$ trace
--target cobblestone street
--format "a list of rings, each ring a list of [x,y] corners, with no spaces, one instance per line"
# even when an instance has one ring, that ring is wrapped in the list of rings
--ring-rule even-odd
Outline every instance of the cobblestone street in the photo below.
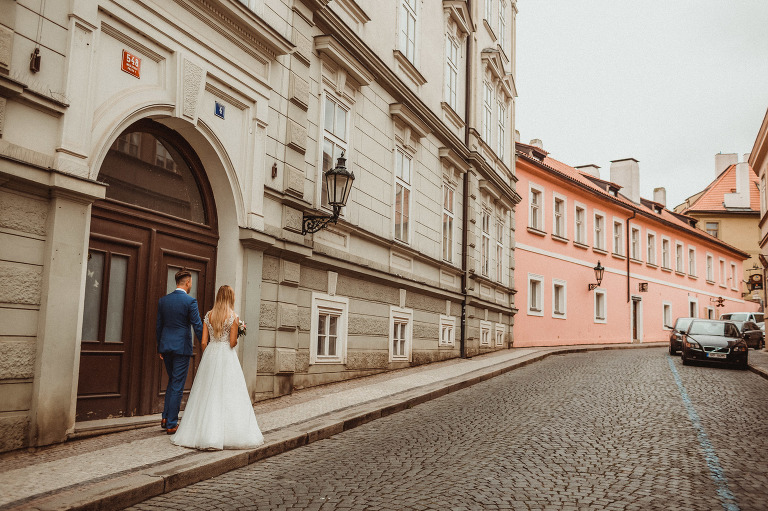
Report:
[[[131,508],[136,510],[197,509],[374,509],[378,510],[563,509],[756,510],[768,507],[768,381],[750,372],[703,366],[686,367],[660,349],[606,351],[556,356],[299,449],[150,500]]]

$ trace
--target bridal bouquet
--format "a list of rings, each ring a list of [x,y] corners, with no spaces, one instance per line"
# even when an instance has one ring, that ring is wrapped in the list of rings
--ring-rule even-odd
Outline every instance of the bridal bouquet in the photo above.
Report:
[[[239,337],[244,337],[246,334],[247,326],[244,321],[241,318],[239,321],[238,327],[238,331],[237,335],[239,339]]]

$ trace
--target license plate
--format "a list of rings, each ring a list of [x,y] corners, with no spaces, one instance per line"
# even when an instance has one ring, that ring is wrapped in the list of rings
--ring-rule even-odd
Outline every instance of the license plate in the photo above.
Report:
[[[708,357],[711,358],[723,359],[727,358],[727,354],[723,353],[716,353],[710,352],[709,354],[708,352]]]

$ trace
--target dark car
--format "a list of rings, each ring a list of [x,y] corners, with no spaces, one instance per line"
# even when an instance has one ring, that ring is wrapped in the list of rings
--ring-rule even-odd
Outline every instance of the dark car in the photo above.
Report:
[[[739,330],[742,337],[750,348],[759,349],[764,346],[764,334],[757,323],[750,321],[730,321],[735,324]]]
[[[737,326],[731,321],[693,319],[683,337],[683,343],[681,358],[683,364],[688,365],[693,361],[702,361],[732,365],[742,369],[748,369],[748,347]]]
[[[677,319],[673,326],[666,325],[673,330],[670,333],[670,338],[669,351],[670,355],[676,355],[682,348],[682,340],[684,332],[687,330],[691,322],[695,318],[689,317],[683,317]]]

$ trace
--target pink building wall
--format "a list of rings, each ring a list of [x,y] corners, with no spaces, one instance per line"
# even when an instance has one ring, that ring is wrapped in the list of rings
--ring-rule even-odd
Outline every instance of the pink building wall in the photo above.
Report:
[[[637,213],[627,229],[626,219],[634,214],[626,198],[613,198],[590,183],[575,169],[556,167],[562,172],[571,172],[574,183],[561,173],[541,169],[536,164],[520,158],[517,165],[517,189],[522,198],[516,215],[515,246],[515,264],[516,306],[519,310],[514,320],[514,347],[535,346],[666,341],[670,331],[664,327],[664,305],[668,304],[671,323],[678,317],[687,316],[692,305],[698,317],[707,317],[708,308],[713,309],[714,318],[726,312],[758,310],[758,304],[742,300],[739,283],[745,254],[722,244],[702,231],[694,231],[665,211],[660,215],[642,205],[633,206],[645,214]],[[541,193],[543,220],[539,229],[530,229],[530,199],[532,185]],[[627,237],[632,228],[639,228],[639,259],[630,259],[629,303],[627,289]],[[584,247],[574,243],[574,220],[576,203],[585,210]],[[555,196],[565,202],[564,236],[554,236],[554,206]],[[604,214],[605,251],[595,249],[594,214],[596,210]],[[530,309],[531,292],[530,277],[541,280],[540,312]],[[613,254],[613,220],[623,225],[622,258]],[[564,315],[554,314],[554,283],[565,286]],[[606,311],[604,323],[595,320],[595,293],[604,293]],[[588,291],[588,284],[595,282],[594,268],[599,260],[605,268],[604,278],[597,291]],[[632,296],[639,300],[638,333],[635,341],[632,326]],[[669,270],[662,268],[662,238],[668,238],[670,246]],[[684,273],[676,273],[675,246],[682,242]],[[655,265],[648,261],[647,233],[655,234]],[[696,249],[694,277],[688,273],[688,248]],[[713,256],[712,281],[707,280],[707,255]],[[639,283],[648,283],[647,292],[639,292]],[[724,299],[724,307],[715,307],[718,296]],[[724,260],[725,275],[721,277],[720,259]],[[547,158],[546,163],[562,165]],[[736,281],[731,276],[732,263]]]

